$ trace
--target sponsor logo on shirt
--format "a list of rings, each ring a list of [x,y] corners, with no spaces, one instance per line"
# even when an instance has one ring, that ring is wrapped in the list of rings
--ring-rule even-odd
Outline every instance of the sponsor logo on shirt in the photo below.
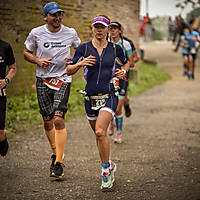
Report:
[[[45,48],[50,48],[48,47],[53,48],[60,47],[58,48],[62,47],[66,47],[66,45],[61,43],[62,42],[45,42],[44,45]]]

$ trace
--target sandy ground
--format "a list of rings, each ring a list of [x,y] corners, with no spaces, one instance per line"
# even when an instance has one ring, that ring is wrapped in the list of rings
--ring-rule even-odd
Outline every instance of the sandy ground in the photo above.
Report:
[[[11,200],[18,199],[43,199],[69,199],[77,200],[90,199],[111,199],[115,200],[119,199],[130,200],[200,200],[200,84],[200,66],[198,61],[195,81],[189,80],[182,76],[182,59],[180,51],[177,53],[172,52],[173,47],[171,43],[165,42],[144,43],[141,47],[145,49],[145,58],[157,60],[159,66],[172,75],[172,79],[161,85],[149,90],[141,95],[131,99],[131,105],[133,112],[132,117],[124,119],[123,144],[114,144],[110,137],[112,159],[116,162],[118,168],[116,174],[116,181],[112,192],[104,193],[100,191],[100,162],[98,153],[95,142],[95,137],[90,128],[85,116],[80,116],[67,123],[68,137],[64,160],[65,166],[65,178],[61,181],[57,181],[49,177],[50,157],[51,153],[48,143],[41,126],[18,133],[17,136],[9,140],[10,148],[8,155],[4,158],[0,157],[0,199],[7,199]]]

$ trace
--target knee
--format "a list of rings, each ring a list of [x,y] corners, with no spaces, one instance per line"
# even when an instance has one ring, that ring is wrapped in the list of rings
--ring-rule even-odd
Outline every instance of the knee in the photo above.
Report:
[[[44,124],[44,129],[47,131],[49,131],[53,129],[53,121],[51,120],[49,121],[45,121]]]
[[[95,132],[97,140],[103,140],[103,139],[105,136],[105,131],[101,128],[97,128]]]
[[[60,117],[55,117],[54,120],[55,129],[60,130],[65,128],[65,126],[64,119]]]

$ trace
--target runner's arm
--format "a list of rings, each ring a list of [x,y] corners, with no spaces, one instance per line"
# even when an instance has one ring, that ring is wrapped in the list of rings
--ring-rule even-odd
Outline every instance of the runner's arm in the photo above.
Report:
[[[68,65],[67,68],[66,72],[68,76],[71,75],[75,74],[81,67],[86,66],[94,66],[96,63],[96,57],[92,56],[89,56],[87,57],[73,65]]]
[[[137,63],[139,61],[139,57],[136,51],[133,53],[133,59],[134,63]]]
[[[29,51],[25,46],[24,51],[24,56],[25,60],[26,60],[30,62],[38,65],[43,68],[48,68],[48,67],[51,63],[52,65],[51,58],[39,58],[34,55],[32,51]]]
[[[129,63],[130,69],[132,67],[133,69],[135,62],[134,64],[134,60],[133,55],[129,55],[131,56],[127,56]]]
[[[16,63],[13,64],[9,66],[8,65],[9,70],[8,73],[5,78],[9,79],[9,83],[11,81],[16,74]],[[0,79],[0,89],[4,88],[7,84],[5,79]]]

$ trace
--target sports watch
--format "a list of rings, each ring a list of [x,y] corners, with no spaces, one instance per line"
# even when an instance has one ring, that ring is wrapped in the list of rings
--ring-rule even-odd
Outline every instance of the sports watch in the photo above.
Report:
[[[7,78],[5,78],[5,79],[7,86],[10,82],[11,81]]]

